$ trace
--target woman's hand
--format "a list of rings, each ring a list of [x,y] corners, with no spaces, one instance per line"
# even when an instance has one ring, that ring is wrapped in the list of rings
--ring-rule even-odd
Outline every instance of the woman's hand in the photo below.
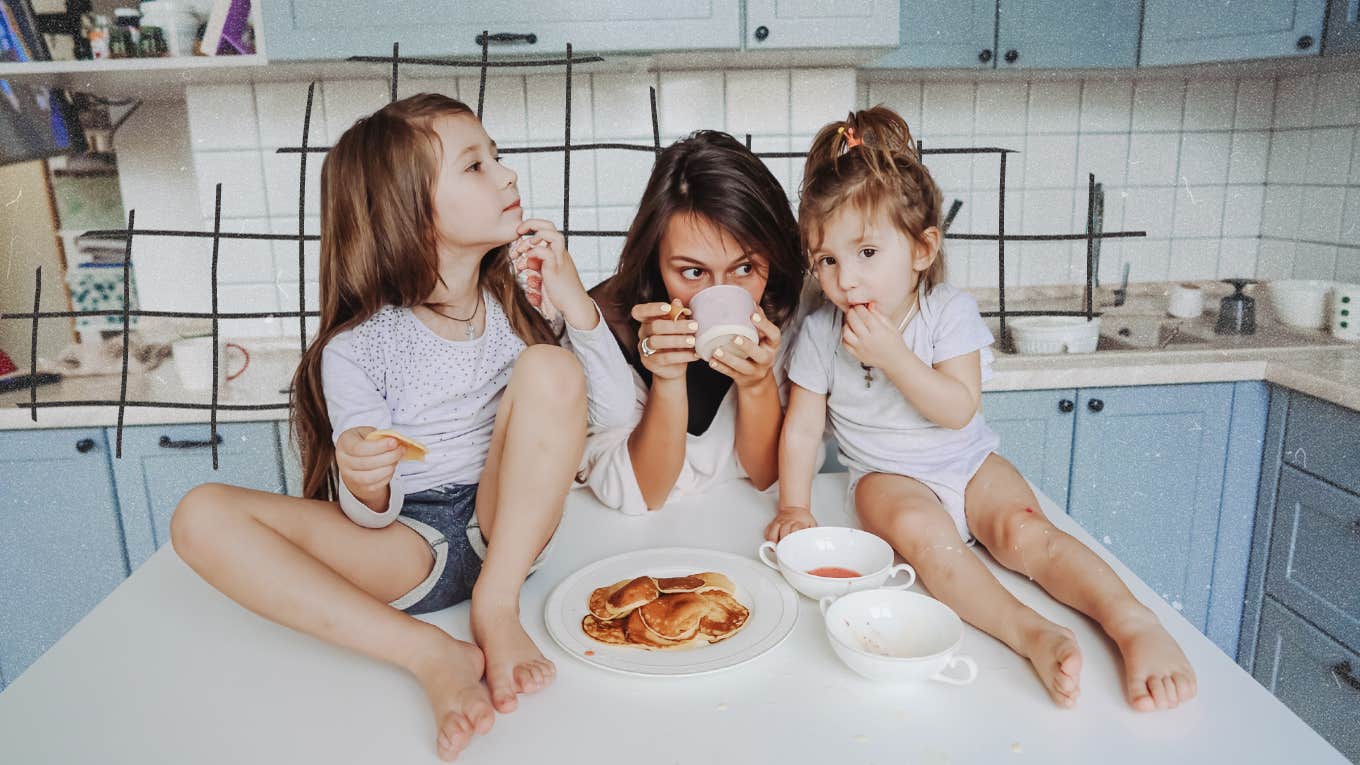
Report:
[[[778,327],[764,317],[763,312],[759,311],[751,317],[760,338],[759,344],[752,344],[748,338],[738,336],[714,351],[710,364],[712,368],[732,378],[739,388],[744,388],[763,382],[769,377],[776,359],[781,340],[781,333]]]
[[[858,305],[846,312],[842,338],[845,345],[860,363],[871,367],[888,368],[909,351],[901,335],[888,319],[876,309]]]
[[[560,309],[570,324],[579,329],[593,329],[598,321],[597,311],[582,282],[573,260],[565,247],[565,239],[552,222],[541,219],[526,219],[516,230],[523,237],[512,244],[509,254],[517,272],[528,272],[526,294],[531,303],[547,316],[552,317],[555,308]]]
[[[681,306],[678,299],[671,304],[661,303],[646,303],[635,305],[631,312],[632,318],[639,323],[639,353],[642,363],[655,377],[663,379],[683,379],[688,364],[698,359],[695,349],[695,334],[698,324],[684,317],[690,310]],[[671,316],[678,317],[672,321]]]
[[[781,506],[778,510],[774,518],[767,526],[764,537],[769,541],[777,543],[785,537],[794,532],[806,528],[815,527],[817,524],[809,509],[801,507]]]
[[[344,431],[336,441],[336,460],[341,479],[356,498],[373,509],[387,508],[387,491],[398,464],[403,458],[404,448],[393,438],[384,438],[374,441],[365,440],[365,436],[376,428],[361,426]]]

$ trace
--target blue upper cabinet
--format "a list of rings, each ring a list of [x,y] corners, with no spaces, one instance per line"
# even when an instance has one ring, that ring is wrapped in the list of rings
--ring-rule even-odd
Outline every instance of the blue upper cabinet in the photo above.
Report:
[[[665,3],[625,3],[612,0],[560,0],[550,3],[527,0],[390,0],[381,4],[351,0],[273,0],[262,5],[266,53],[271,60],[300,59],[343,59],[352,55],[390,55],[394,41],[400,43],[403,56],[479,55],[481,46],[477,38],[485,30],[493,34],[492,52],[559,56],[568,42],[582,54],[597,52],[720,49],[738,49],[741,45],[739,0],[671,0]],[[499,42],[495,35],[511,36]]]
[[[1137,63],[1139,32],[1139,3],[1126,0],[999,0],[996,59],[997,68],[1134,67]]]
[[[1078,395],[1069,514],[1202,631],[1207,626],[1233,401],[1233,384],[1217,384],[1083,389]],[[1240,575],[1245,579],[1245,560]]]
[[[982,399],[983,413],[987,424],[1000,435],[1001,443],[998,452],[1015,466],[1019,472],[1059,506],[1065,506],[1067,501],[1077,394],[1075,389],[983,393]]]
[[[1360,0],[1333,0],[1330,5],[1326,27],[1326,37],[1323,51],[1323,55],[1336,55],[1348,53],[1360,52]]]
[[[192,488],[205,482],[218,482],[281,494],[285,488],[275,423],[268,422],[219,424],[219,468],[213,470],[209,442],[210,428],[206,424],[128,427],[124,429],[122,457],[113,460],[120,509],[126,531],[129,564],[134,570],[169,539],[170,518],[181,498]],[[110,444],[115,437],[113,429],[108,430]]]
[[[109,449],[101,428],[0,432],[0,470],[4,512],[0,512],[0,689],[13,680],[126,578],[128,571],[109,465]]]
[[[899,0],[840,0],[834,3],[823,0],[746,0],[746,49],[826,48],[843,47],[865,48],[898,46]]]
[[[902,0],[900,15],[900,47],[870,64],[874,68],[993,68],[995,56],[996,16],[996,0]]]
[[[1275,57],[1317,55],[1321,48],[1327,0],[1145,0],[1140,65],[1150,66]],[[1356,0],[1334,0],[1334,5],[1355,7]]]

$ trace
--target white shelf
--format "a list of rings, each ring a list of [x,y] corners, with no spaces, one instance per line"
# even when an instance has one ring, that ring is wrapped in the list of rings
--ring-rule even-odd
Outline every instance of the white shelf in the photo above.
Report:
[[[261,71],[269,63],[265,55],[233,55],[211,57],[201,56],[24,62],[0,64],[0,78],[23,84],[50,86],[114,96],[154,97],[158,95],[179,92],[185,84],[208,82],[250,80],[252,71]]]

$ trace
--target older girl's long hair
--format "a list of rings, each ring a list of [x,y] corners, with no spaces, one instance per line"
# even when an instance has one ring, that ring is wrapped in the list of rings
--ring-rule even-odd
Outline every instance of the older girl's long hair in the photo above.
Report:
[[[800,249],[797,224],[786,193],[764,163],[731,135],[718,131],[700,130],[666,148],[657,157],[639,207],[625,239],[616,273],[593,292],[627,356],[635,354],[637,323],[628,315],[634,304],[668,301],[658,262],[661,242],[670,219],[677,214],[698,214],[731,235],[744,249],[762,254],[768,262],[768,276],[760,307],[770,321],[782,327],[796,310],[808,267]]]
[[[807,155],[798,216],[801,235],[810,253],[820,246],[824,224],[834,213],[847,207],[867,215],[883,212],[898,230],[920,243],[927,228],[941,226],[942,195],[929,172],[921,162],[909,126],[903,118],[889,108],[880,105],[849,114],[845,120],[832,122],[823,127],[815,137]],[[942,250],[922,277],[927,291],[945,280],[945,268]]]
[[[334,500],[337,487],[331,427],[322,386],[321,365],[324,347],[339,333],[356,327],[386,305],[408,307],[425,303],[440,280],[437,232],[433,199],[443,149],[432,125],[437,118],[476,114],[464,103],[439,94],[419,94],[390,104],[350,126],[329,151],[321,168],[320,317],[317,335],[304,353],[293,380],[291,399],[291,428],[303,468],[303,497]],[[480,262],[479,287],[491,293],[504,310],[512,329],[527,344],[555,342],[553,330],[516,286],[506,244],[488,251]]]

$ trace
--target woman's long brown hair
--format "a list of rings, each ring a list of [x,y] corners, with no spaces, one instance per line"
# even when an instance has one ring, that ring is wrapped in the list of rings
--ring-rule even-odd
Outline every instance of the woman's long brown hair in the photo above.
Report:
[[[836,211],[849,207],[865,213],[884,211],[897,228],[920,243],[926,228],[941,226],[942,195],[929,172],[920,161],[916,144],[906,121],[894,111],[880,105],[849,114],[845,120],[832,122],[823,127],[815,137],[807,155],[798,216],[803,241],[811,253],[818,248],[825,223]],[[921,278],[927,290],[944,281],[946,275],[942,249]]]
[[[362,323],[386,305],[409,307],[426,302],[440,280],[437,232],[433,196],[443,150],[432,123],[441,117],[476,114],[464,103],[439,94],[419,94],[394,102],[354,123],[330,149],[321,168],[320,317],[317,334],[304,353],[294,377],[291,398],[291,429],[303,469],[303,497],[334,500],[336,487],[332,433],[322,385],[321,366],[323,350],[333,337]],[[556,342],[553,331],[516,285],[506,244],[490,250],[481,260],[478,281],[501,305],[513,330],[527,344]]]

